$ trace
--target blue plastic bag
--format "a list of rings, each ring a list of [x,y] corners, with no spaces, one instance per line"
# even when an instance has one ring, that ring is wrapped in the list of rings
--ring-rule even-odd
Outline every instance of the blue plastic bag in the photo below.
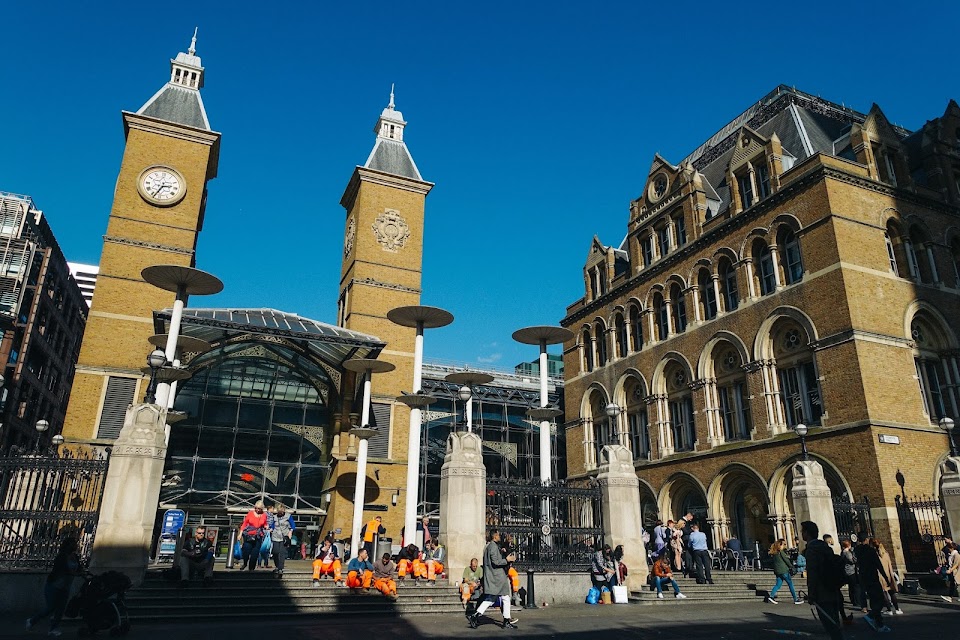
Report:
[[[587,595],[585,600],[586,604],[597,605],[600,598],[600,591],[595,587],[591,587]]]
[[[242,544],[238,539],[234,546],[233,553],[234,559],[238,560],[242,560]]]
[[[272,541],[270,535],[266,535],[261,545],[260,550],[260,554],[270,554],[272,551]]]

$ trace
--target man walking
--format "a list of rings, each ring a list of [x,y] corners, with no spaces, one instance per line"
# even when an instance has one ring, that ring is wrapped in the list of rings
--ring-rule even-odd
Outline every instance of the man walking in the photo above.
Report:
[[[869,603],[870,612],[863,619],[875,630],[881,632],[890,632],[890,628],[884,624],[882,617],[882,610],[885,605],[884,590],[880,582],[881,575],[888,584],[893,584],[892,578],[887,575],[877,551],[870,543],[871,538],[862,538],[854,551],[856,556],[859,569],[861,584]]]
[[[479,619],[489,607],[498,600],[500,601],[504,628],[516,628],[519,620],[510,616],[510,599],[511,589],[507,574],[508,564],[516,560],[515,554],[511,553],[504,557],[500,548],[500,532],[493,528],[490,533],[490,540],[484,550],[482,566],[483,570],[482,581],[485,595],[476,612],[468,617],[470,628],[477,628]]]
[[[801,525],[801,535],[806,545],[804,552],[807,560],[808,580],[808,590],[807,599],[810,605],[816,610],[816,614],[831,640],[842,640],[842,596],[839,589],[838,576],[832,574],[834,566],[834,555],[827,544],[819,539],[819,528],[813,521],[803,521]]]
[[[697,583],[702,584],[707,583],[714,584],[711,571],[712,562],[707,547],[707,541],[705,533],[701,532],[697,523],[691,525],[691,532],[689,536],[689,541],[692,555],[696,565]]]

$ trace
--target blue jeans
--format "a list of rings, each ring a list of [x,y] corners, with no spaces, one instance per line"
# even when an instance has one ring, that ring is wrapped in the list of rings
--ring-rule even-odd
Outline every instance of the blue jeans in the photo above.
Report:
[[[775,599],[777,593],[785,581],[795,602],[796,602],[798,598],[789,572],[781,575],[776,575],[776,581],[774,586],[769,595],[770,599]]]
[[[50,616],[50,630],[56,630],[59,626],[69,600],[70,592],[70,587],[62,588],[48,583],[44,585],[45,608],[41,612],[30,618],[31,624],[35,624],[44,617]]]
[[[679,587],[676,581],[671,577],[660,577],[654,576],[654,584],[656,588],[658,594],[662,592],[662,584],[666,583],[672,586],[675,595],[679,593]]]

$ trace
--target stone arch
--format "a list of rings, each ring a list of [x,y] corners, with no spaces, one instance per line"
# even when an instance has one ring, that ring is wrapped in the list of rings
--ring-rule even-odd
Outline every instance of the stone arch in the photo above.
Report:
[[[881,210],[878,216],[878,225],[885,228],[891,220],[894,221],[901,226],[903,225],[903,220],[900,211],[893,207],[886,207]]]
[[[803,311],[798,308],[790,306],[781,306],[771,312],[758,329],[753,349],[753,360],[773,359],[774,348],[772,330],[775,324],[783,318],[791,318],[805,330],[810,342],[814,342],[819,339],[815,325],[810,317]]]
[[[768,519],[771,512],[767,481],[752,467],[744,463],[736,462],[722,469],[711,483],[708,492],[708,503],[716,524],[717,544],[731,537],[737,537],[744,549],[752,549],[757,542],[762,550],[774,541],[777,532]]]
[[[734,266],[740,261],[740,257],[736,251],[728,247],[721,247],[714,252],[712,262],[715,266],[719,264],[721,258],[727,258]]]
[[[658,363],[651,378],[651,393],[663,394],[667,393],[667,387],[664,372],[671,362],[677,362],[684,370],[688,377],[688,380],[693,380],[693,369],[685,355],[675,351],[670,351],[664,355]]]
[[[694,476],[686,472],[679,472],[674,474],[664,483],[658,495],[658,501],[661,517],[664,521],[684,515],[686,509],[693,505],[701,505],[697,508],[702,509],[702,513],[694,513],[695,516],[699,516],[702,521],[711,516],[706,497],[707,491],[703,484]]]
[[[644,306],[645,309],[653,309],[653,302],[655,297],[658,293],[663,297],[665,288],[662,283],[658,283],[651,286],[647,293],[646,298],[646,302]]]
[[[758,227],[753,229],[745,236],[740,248],[739,256],[748,256],[751,252],[751,248],[756,240],[760,239],[768,243],[769,230],[766,228]]]
[[[640,504],[642,527],[652,535],[653,529],[656,525],[657,520],[661,519],[659,505],[657,499],[657,493],[649,482],[640,478],[639,485],[639,493],[638,497]]]
[[[610,401],[610,394],[602,383],[594,382],[587,388],[581,400],[580,413],[580,418],[583,429],[584,460],[586,469],[594,469],[600,464],[598,443],[600,435],[599,430],[607,419],[604,408]]]
[[[687,285],[685,280],[681,274],[677,273],[674,273],[669,276],[665,282],[665,288],[669,290],[670,287],[675,284],[679,286],[682,291],[686,289]]]
[[[698,278],[700,271],[706,269],[709,273],[713,274],[713,262],[708,258],[701,258],[694,263],[688,273],[687,282],[691,283],[691,286],[695,286],[698,282]]]
[[[628,399],[626,396],[626,390],[627,384],[631,378],[638,380],[643,389],[649,394],[649,386],[646,379],[638,369],[632,367],[623,372],[623,373],[617,381],[613,393],[613,401],[622,408],[626,407],[628,403]]]
[[[774,219],[770,225],[769,229],[775,233],[771,235],[775,236],[778,229],[782,226],[788,226],[794,233],[799,233],[803,226],[797,217],[792,214],[787,213],[783,213],[774,218]]]
[[[736,349],[740,356],[743,364],[749,363],[752,359],[750,353],[745,344],[737,335],[729,331],[723,330],[714,334],[704,347],[701,352],[697,367],[697,378],[700,379],[716,377],[712,365],[712,352],[717,345],[722,342],[728,342]]]
[[[771,517],[776,517],[779,530],[778,536],[786,538],[790,544],[795,537],[799,537],[799,524],[795,520],[791,491],[793,475],[792,471],[793,465],[803,457],[798,452],[783,461],[780,465],[772,474],[768,483],[769,489],[769,500],[771,507]],[[837,500],[845,496],[849,502],[856,502],[858,497],[854,495],[848,481],[836,465],[828,459],[820,455],[811,453],[809,457],[822,465],[825,479],[831,490],[833,500]]]
[[[915,300],[908,305],[904,318],[904,336],[913,341],[912,328],[913,321],[919,317],[928,316],[934,321],[928,323],[935,329],[942,348],[957,349],[958,343],[956,335],[943,315],[939,310],[926,301]]]

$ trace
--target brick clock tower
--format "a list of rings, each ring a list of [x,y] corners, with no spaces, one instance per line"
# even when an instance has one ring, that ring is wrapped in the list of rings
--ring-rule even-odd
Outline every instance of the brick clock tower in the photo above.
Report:
[[[386,314],[395,307],[420,304],[425,200],[433,185],[423,179],[404,141],[405,122],[401,113],[395,109],[394,96],[391,90],[390,102],[382,112],[374,130],[377,136],[374,147],[364,165],[356,167],[341,200],[346,217],[338,308],[338,325],[377,337],[388,343],[380,358],[396,365],[396,371],[373,376],[372,420],[381,432],[370,443],[366,503],[379,511],[368,510],[363,513],[364,523],[376,515],[383,516],[388,536],[398,543],[403,520],[406,495],[406,459],[409,425],[409,408],[394,401],[401,391],[412,391],[415,330],[392,324]],[[331,479],[332,497],[324,529],[350,530],[355,472],[354,456],[357,442],[346,433],[350,427],[347,416],[342,416],[331,454],[337,459]],[[358,393],[352,409],[359,414],[362,395]]]
[[[141,396],[146,382],[140,371],[151,348],[147,340],[153,333],[152,311],[173,306],[174,295],[145,283],[140,275],[143,268],[160,264],[194,266],[197,237],[203,223],[207,182],[216,176],[221,135],[211,130],[199,91],[204,82],[204,69],[195,51],[196,32],[188,51],[171,60],[171,79],[136,113],[122,112],[126,142],[102,251],[98,281],[82,344],[63,434],[71,441],[108,443],[119,435],[127,405]]]

